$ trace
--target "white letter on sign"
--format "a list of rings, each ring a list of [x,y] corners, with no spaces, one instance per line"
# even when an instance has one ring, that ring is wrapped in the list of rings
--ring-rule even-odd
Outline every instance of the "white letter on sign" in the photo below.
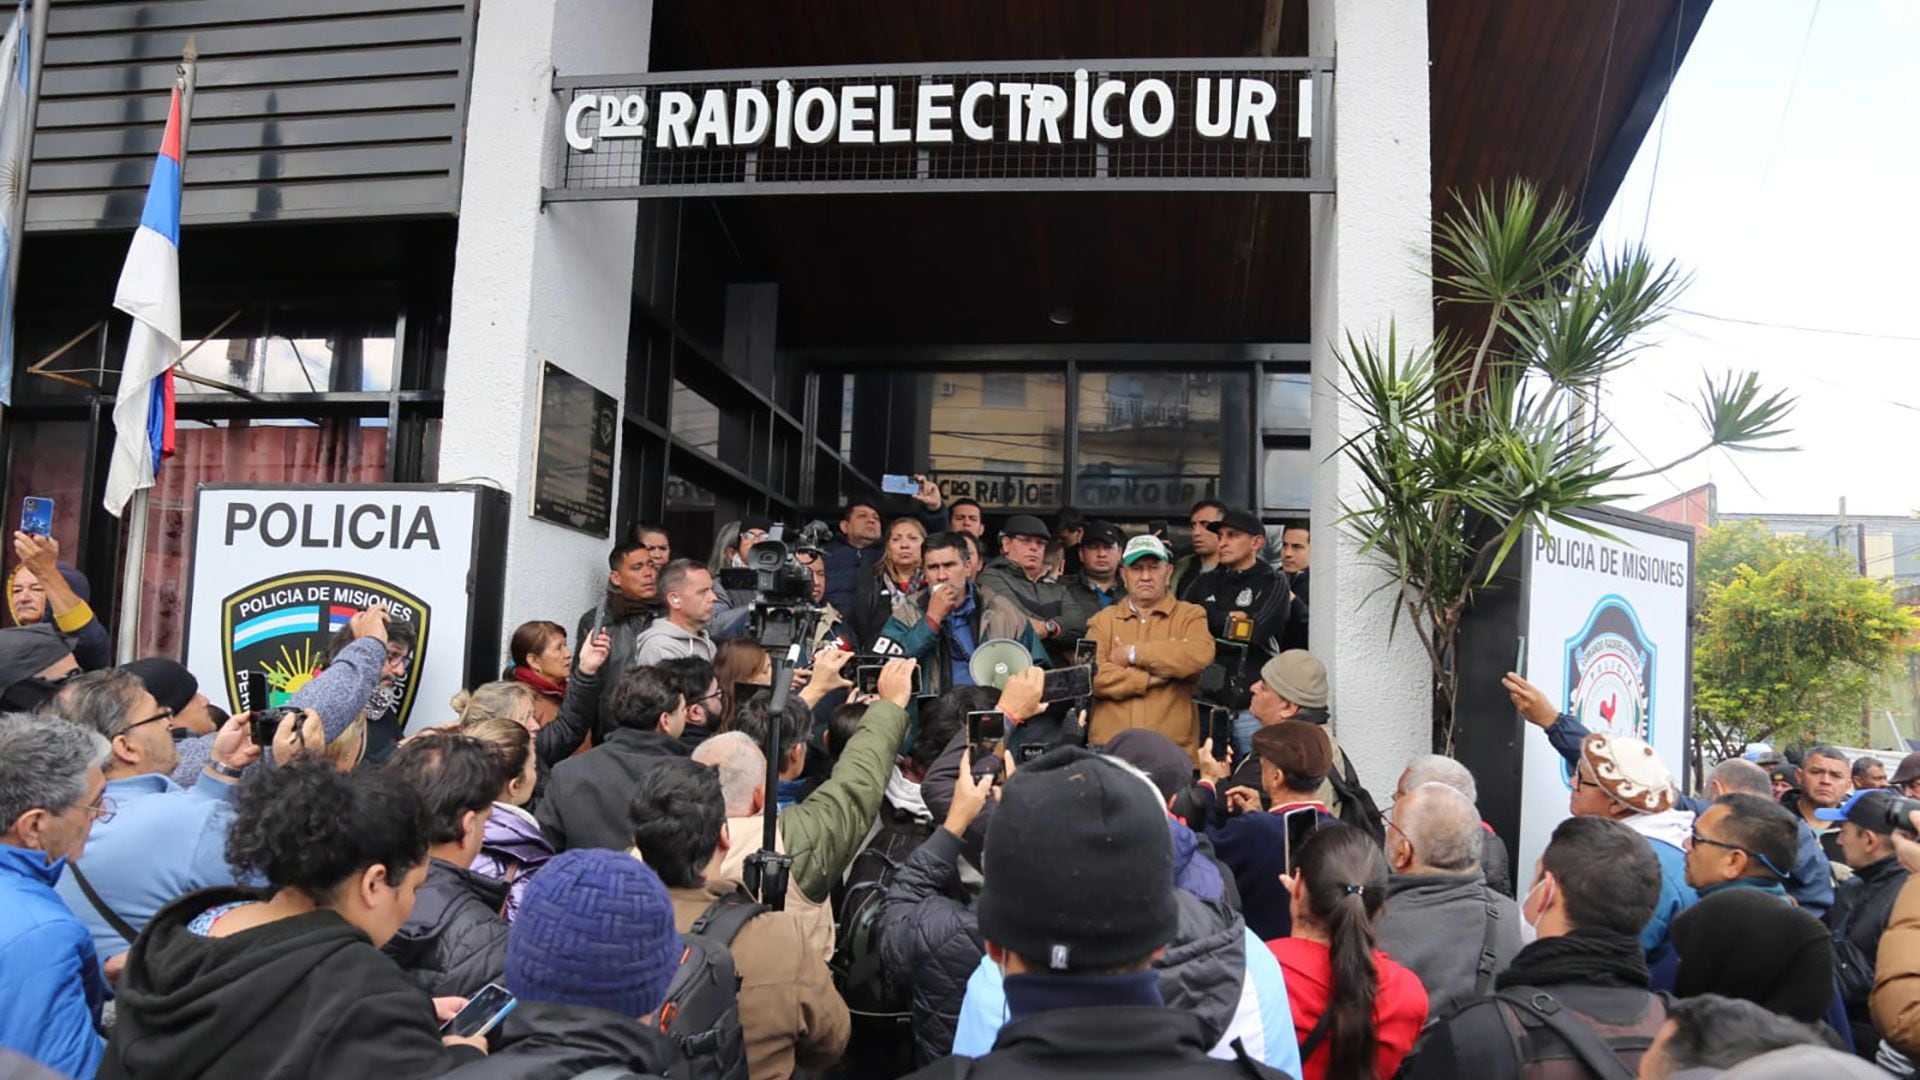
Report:
[[[1150,78],[1144,80],[1135,87],[1129,99],[1129,120],[1136,133],[1145,138],[1158,138],[1164,136],[1171,128],[1174,118],[1173,96],[1170,87],[1163,80]],[[1150,121],[1146,118],[1146,99],[1150,97],[1158,99],[1157,117]]]
[[[690,141],[688,123],[693,118],[694,104],[690,95],[682,91],[667,91],[661,94],[661,116],[656,145],[660,148],[689,146]]]
[[[582,130],[582,120],[585,115],[596,110],[598,100],[590,94],[575,99],[571,102],[565,115],[564,133],[567,144],[574,150],[582,152],[592,152],[594,148],[592,136]]]
[[[738,146],[755,146],[763,141],[769,129],[771,116],[770,105],[763,91],[752,86],[736,90],[733,123],[733,145]]]
[[[705,147],[711,138],[715,146],[728,146],[729,140],[726,92],[719,88],[710,88],[703,95],[698,117],[692,136],[692,146]]]
[[[1262,142],[1272,142],[1269,119],[1277,104],[1277,95],[1273,86],[1263,80],[1243,79],[1240,83],[1238,108],[1234,131],[1235,139],[1247,139],[1250,126],[1255,129],[1255,140]]]
[[[836,102],[832,91],[821,87],[813,87],[800,94],[795,107],[795,129],[803,143],[815,145],[825,142],[833,135],[836,124]],[[812,113],[818,113],[817,123],[810,123],[809,118]]]
[[[946,125],[952,115],[952,106],[947,104],[936,104],[936,99],[951,99],[953,92],[952,84],[934,83],[923,83],[917,87],[917,103],[915,126],[915,140],[921,143],[950,143],[953,137],[952,132]]]

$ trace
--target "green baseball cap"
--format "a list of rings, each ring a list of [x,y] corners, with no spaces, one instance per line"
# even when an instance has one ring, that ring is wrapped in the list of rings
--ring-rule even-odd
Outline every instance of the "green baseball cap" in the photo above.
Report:
[[[1134,537],[1127,543],[1122,556],[1122,564],[1131,565],[1142,558],[1153,557],[1166,561],[1171,561],[1171,555],[1165,544],[1155,536],[1149,534]]]

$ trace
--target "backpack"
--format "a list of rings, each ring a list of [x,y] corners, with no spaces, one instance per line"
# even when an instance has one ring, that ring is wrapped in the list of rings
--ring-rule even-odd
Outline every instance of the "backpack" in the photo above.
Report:
[[[1654,993],[1640,1016],[1627,1025],[1609,1024],[1563,1004],[1543,989],[1514,985],[1495,994],[1494,1005],[1504,1024],[1523,1080],[1634,1080],[1639,1063],[1667,1019],[1668,996]],[[1558,1049],[1549,1041],[1543,1046],[1536,1030],[1546,1027],[1571,1049],[1573,1057],[1547,1056]]]
[[[830,962],[836,985],[853,1016],[906,1020],[910,1013],[909,993],[888,975],[879,951],[879,916],[885,894],[903,863],[925,838],[915,823],[899,824],[883,823],[850,863],[838,895],[835,951]]]
[[[1376,844],[1385,844],[1385,828],[1384,819],[1373,798],[1360,782],[1349,758],[1341,751],[1339,766],[1331,771],[1327,777],[1340,803],[1339,819],[1344,823],[1360,828],[1372,836]]]
[[[676,1042],[682,1059],[671,1072],[675,1080],[746,1080],[748,1074],[737,998],[740,981],[730,950],[731,943],[748,921],[769,909],[738,892],[717,898],[683,935],[684,949],[681,963],[672,980],[659,1015],[659,1028]]]

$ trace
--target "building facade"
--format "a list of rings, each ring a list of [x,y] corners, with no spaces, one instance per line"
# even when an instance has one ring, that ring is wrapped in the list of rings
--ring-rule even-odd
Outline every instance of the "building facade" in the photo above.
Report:
[[[103,611],[134,612],[116,587],[126,530],[98,506],[112,439],[110,411],[128,324],[109,305],[158,137],[175,58],[192,36],[201,54],[188,141],[181,255],[188,359],[181,365],[179,448],[150,499],[138,651],[178,655],[197,483],[479,482],[511,493],[506,620],[571,619],[597,596],[611,530],[636,519],[665,521],[678,551],[703,555],[718,525],[751,511],[799,523],[877,489],[882,474],[923,472],[997,516],[1077,506],[1137,530],[1166,519],[1180,541],[1189,504],[1207,496],[1316,528],[1313,646],[1333,670],[1340,737],[1376,785],[1426,745],[1426,663],[1411,635],[1389,636],[1385,602],[1362,602],[1381,579],[1338,533],[1339,502],[1359,481],[1335,451],[1356,423],[1342,402],[1335,346],[1347,332],[1423,340],[1436,330],[1428,236],[1453,194],[1525,175],[1600,220],[1706,10],[1706,0],[1650,0],[1615,11],[1575,0],[1117,1],[1093,9],[1061,0],[909,7],[858,0],[767,6],[695,0],[322,0],[284,6],[229,0],[101,4],[55,3],[33,148],[13,403],[5,418],[7,498],[53,496],[62,551],[91,575]],[[1290,136],[1314,155],[1311,181],[1290,189],[1118,181],[1121,143],[1096,147],[1100,179],[1065,186],[1019,172],[1031,149],[994,141],[979,158],[1001,181],[961,190],[851,177],[845,154],[769,193],[656,190],[637,198],[570,197],[569,82],[905,66],[922,75],[1010,64],[1221,69],[1288,63],[1297,58],[1320,97],[1289,104],[1315,122]],[[545,364],[555,365],[619,402],[609,530],[596,534],[531,515]]]

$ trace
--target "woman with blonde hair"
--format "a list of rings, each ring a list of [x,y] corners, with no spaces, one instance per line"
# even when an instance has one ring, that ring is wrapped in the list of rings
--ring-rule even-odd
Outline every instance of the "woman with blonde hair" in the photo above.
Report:
[[[861,641],[873,641],[878,637],[897,603],[910,600],[925,587],[921,569],[922,549],[927,536],[926,526],[916,517],[898,517],[888,523],[884,535],[882,555],[871,574],[863,574],[857,580],[853,612],[844,613]]]
[[[474,872],[509,885],[508,898],[500,914],[512,923],[527,881],[555,853],[528,807],[538,784],[538,760],[534,752],[534,736],[512,717],[478,716],[461,721],[459,731],[487,745],[499,755],[510,778],[494,803],[494,810],[485,823],[482,850],[471,865]]]

